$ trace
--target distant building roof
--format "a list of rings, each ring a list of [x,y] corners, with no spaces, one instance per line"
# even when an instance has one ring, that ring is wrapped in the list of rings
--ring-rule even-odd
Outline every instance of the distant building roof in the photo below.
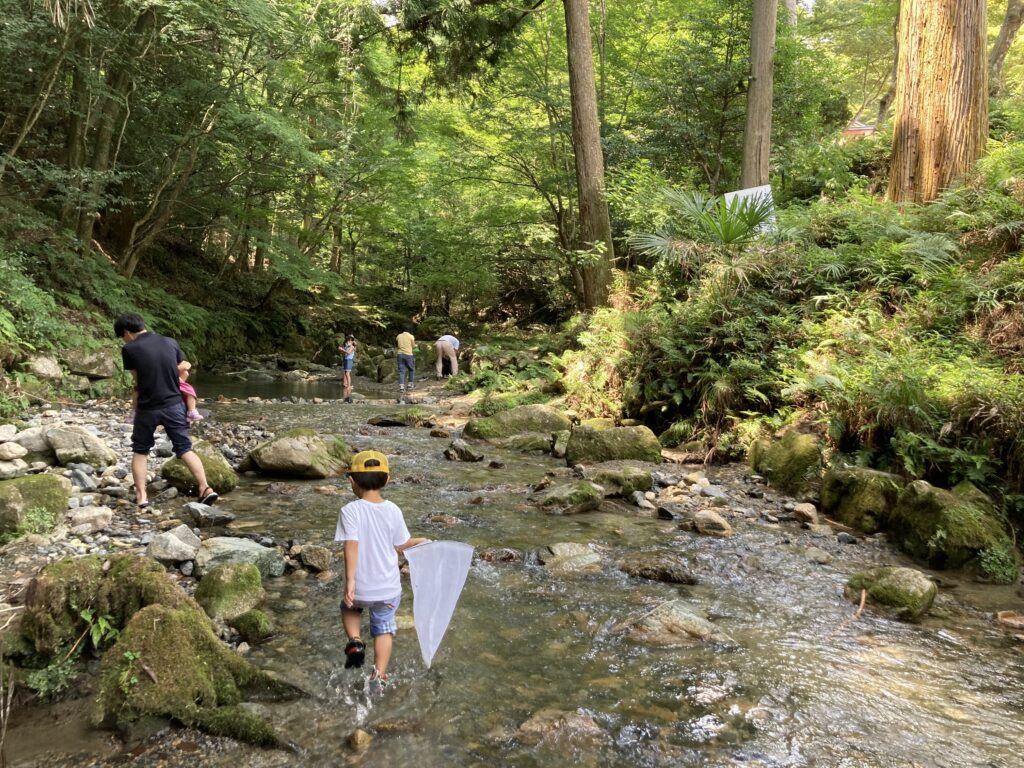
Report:
[[[876,129],[875,125],[871,124],[867,124],[857,120],[852,120],[846,127],[843,132],[844,135],[866,135],[874,133]]]

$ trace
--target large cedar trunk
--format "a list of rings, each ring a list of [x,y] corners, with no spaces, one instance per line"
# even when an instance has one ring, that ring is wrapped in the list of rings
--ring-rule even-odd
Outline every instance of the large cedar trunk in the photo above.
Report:
[[[986,0],[903,0],[900,13],[898,70],[893,149],[888,196],[891,200],[923,202],[935,199],[952,181],[966,173],[983,153],[988,129],[988,74],[986,55]]]
[[[1015,39],[1018,32],[1024,21],[1024,0],[1009,0],[1003,22],[998,36],[992,47],[989,58],[989,81],[990,93],[994,96],[998,95],[1002,88],[1002,68],[1007,54]]]
[[[768,184],[771,146],[773,88],[773,72],[778,0],[754,0],[751,35],[751,72],[748,93],[741,179],[741,187],[747,188]]]
[[[601,144],[588,8],[587,0],[563,0],[566,22],[572,120],[572,133],[579,200],[580,238],[582,248],[588,249],[603,245],[604,251],[595,262],[582,268],[581,297],[584,308],[589,310],[606,304],[614,254],[608,208],[604,192],[604,164]]]

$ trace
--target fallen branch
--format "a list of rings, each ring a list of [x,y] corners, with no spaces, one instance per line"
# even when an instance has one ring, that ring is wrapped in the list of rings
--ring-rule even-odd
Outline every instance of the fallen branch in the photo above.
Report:
[[[864,611],[866,605],[867,591],[862,588],[861,593],[860,602],[856,612],[837,627],[830,634],[827,639],[829,639],[845,629],[850,625],[861,617]]]

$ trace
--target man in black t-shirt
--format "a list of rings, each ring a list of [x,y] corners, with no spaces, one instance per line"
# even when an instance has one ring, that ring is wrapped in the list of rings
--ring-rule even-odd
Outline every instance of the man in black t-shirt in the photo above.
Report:
[[[135,314],[124,314],[117,318],[114,325],[115,334],[125,342],[122,352],[123,367],[132,373],[135,386],[132,404],[134,410],[132,440],[132,472],[136,490],[136,505],[141,508],[148,507],[146,483],[148,470],[148,456],[155,443],[154,434],[157,426],[163,426],[172,443],[174,453],[189,469],[197,484],[201,504],[213,504],[219,495],[209,486],[201,460],[192,449],[185,407],[179,386],[179,364],[184,361],[184,355],[174,339],[146,331],[142,317]]]

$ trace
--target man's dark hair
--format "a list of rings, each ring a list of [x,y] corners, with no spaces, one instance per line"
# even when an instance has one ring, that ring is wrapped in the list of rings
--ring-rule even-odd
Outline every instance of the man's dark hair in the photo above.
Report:
[[[389,477],[389,473],[381,471],[382,472],[351,472],[347,474],[361,490],[368,491],[376,491],[381,489],[387,484]],[[380,465],[375,459],[369,459],[364,466],[371,467]]]
[[[414,327],[410,324],[406,324],[404,325],[403,326],[403,331],[412,334],[414,334]]]
[[[138,333],[145,330],[145,323],[143,319],[140,315],[132,313],[128,313],[118,316],[114,323],[114,333],[117,338],[122,338],[125,332]]]

